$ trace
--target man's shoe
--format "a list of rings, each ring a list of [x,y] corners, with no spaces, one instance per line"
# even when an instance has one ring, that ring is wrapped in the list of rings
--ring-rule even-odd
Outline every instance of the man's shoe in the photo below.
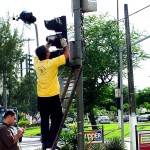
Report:
[[[56,146],[56,148],[57,150],[61,150],[62,149],[58,146]]]
[[[46,150],[46,148],[52,148],[52,147],[51,143],[42,143],[42,150]],[[56,146],[56,150],[60,150],[62,149],[58,146]]]
[[[55,150],[60,150],[62,149],[58,146],[56,146]]]
[[[42,143],[42,150],[46,150],[46,148],[47,148],[45,143]]]

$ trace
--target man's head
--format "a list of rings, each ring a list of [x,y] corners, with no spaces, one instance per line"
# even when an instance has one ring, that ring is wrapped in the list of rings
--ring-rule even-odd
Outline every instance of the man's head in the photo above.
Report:
[[[35,50],[35,52],[38,57],[40,61],[47,59],[49,59],[50,53],[50,51],[43,45],[39,47]]]
[[[4,115],[4,122],[10,126],[13,126],[15,124],[16,118],[16,113],[15,112],[11,110],[7,110]]]

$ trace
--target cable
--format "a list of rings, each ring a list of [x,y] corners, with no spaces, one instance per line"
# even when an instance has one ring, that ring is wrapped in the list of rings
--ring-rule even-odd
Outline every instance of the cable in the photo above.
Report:
[[[129,15],[130,16],[131,16],[149,7],[150,7],[150,5],[147,5],[147,6]],[[123,18],[118,21],[121,21],[125,19],[126,18]]]

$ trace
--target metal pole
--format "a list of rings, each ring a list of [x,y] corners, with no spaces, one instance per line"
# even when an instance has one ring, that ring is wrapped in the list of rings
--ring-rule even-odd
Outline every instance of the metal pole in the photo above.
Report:
[[[84,113],[83,96],[83,74],[82,72],[79,81],[79,83],[77,89],[77,124],[78,128],[77,143],[78,150],[84,150],[84,126],[83,117]],[[75,35],[75,48],[77,56],[75,60],[75,64],[78,66],[78,65],[82,65],[82,52],[81,35],[81,22],[82,24],[81,17],[81,11],[80,0],[73,0],[74,19]],[[78,67],[77,69],[78,72]]]
[[[23,73],[22,60],[20,60],[20,73],[21,77],[20,78],[22,82]]]
[[[4,71],[3,74],[3,100],[4,106],[4,110],[7,110],[7,97],[6,84],[6,71]]]
[[[120,91],[120,97],[118,97],[118,100],[120,105],[120,109],[118,109],[118,119],[119,127],[121,127],[121,138],[123,142],[124,140],[124,126],[123,111],[123,87],[122,72],[123,68],[122,59],[122,50],[119,46],[118,51],[118,56],[119,56],[118,60],[119,58],[118,62],[119,66],[118,77],[118,88]],[[119,4],[118,0],[117,1],[117,17],[118,33],[118,42],[119,40]]]
[[[129,19],[128,10],[128,6],[126,3],[124,6],[125,20],[125,24],[126,40],[127,57],[128,71],[128,85],[129,97],[130,113],[129,124],[130,122],[130,149],[132,150],[136,150],[136,138],[135,125],[137,125],[136,112],[135,98],[134,93],[134,84],[133,73],[132,58],[131,45],[130,34]]]
[[[118,84],[117,86],[119,95],[118,93],[118,97],[116,97],[117,102],[118,114],[118,128],[121,128],[121,106],[120,108],[121,104],[120,102],[121,100],[120,95],[121,97],[120,92],[120,70],[119,72],[120,64],[120,51],[119,50],[120,50],[118,46]],[[119,6],[118,0],[117,1],[117,20],[118,34],[119,32],[119,7],[118,4]],[[119,33],[118,35],[118,42],[119,40]]]
[[[119,58],[120,71],[119,69],[120,77],[120,97],[121,95],[120,100],[121,115],[121,136],[123,142],[124,140],[124,125],[123,110],[123,83],[122,76],[123,72],[122,74],[123,68],[122,57],[123,53],[122,55],[122,50],[123,49],[119,48],[119,56],[120,60]]]
[[[133,43],[131,43],[132,46],[137,44],[149,38],[150,38],[150,35],[147,36]]]
[[[38,33],[38,29],[36,24],[34,23],[36,35],[36,39],[37,47],[39,47],[39,42]]]

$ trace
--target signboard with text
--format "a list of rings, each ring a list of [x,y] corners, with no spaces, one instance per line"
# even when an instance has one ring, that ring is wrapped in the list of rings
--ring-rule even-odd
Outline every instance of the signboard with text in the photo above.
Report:
[[[138,150],[150,150],[150,131],[138,131]]]
[[[85,138],[85,142],[90,143],[103,143],[103,135],[102,130],[95,130],[97,131],[93,130],[95,131],[86,131],[84,132]]]

